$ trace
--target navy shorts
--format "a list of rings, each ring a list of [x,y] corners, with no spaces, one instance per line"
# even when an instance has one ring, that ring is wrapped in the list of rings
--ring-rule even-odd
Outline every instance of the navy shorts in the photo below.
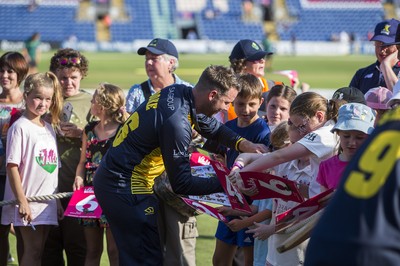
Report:
[[[233,232],[224,222],[219,221],[218,224],[217,230],[215,236],[219,240],[231,245],[234,245],[240,247],[245,247],[254,246],[254,241],[253,234],[249,234],[244,232],[249,229],[247,228],[243,229],[237,232]],[[232,217],[227,217],[230,218],[234,218]]]

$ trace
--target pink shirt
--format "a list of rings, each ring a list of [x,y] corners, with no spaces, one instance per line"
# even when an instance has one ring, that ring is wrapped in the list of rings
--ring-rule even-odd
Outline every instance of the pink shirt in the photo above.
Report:
[[[317,182],[321,185],[329,189],[331,188],[335,188],[337,187],[342,175],[344,170],[348,163],[349,162],[342,161],[339,159],[339,155],[336,155],[326,160],[321,162],[319,166],[319,171],[317,177]]]

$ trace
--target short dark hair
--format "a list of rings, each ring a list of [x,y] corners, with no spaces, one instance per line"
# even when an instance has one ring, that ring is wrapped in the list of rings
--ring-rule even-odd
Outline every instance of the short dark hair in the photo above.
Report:
[[[240,85],[239,87],[237,76],[233,69],[231,68],[219,65],[211,65],[204,70],[200,77],[198,82],[196,86],[202,89],[216,89],[221,95],[225,95],[231,88],[235,88],[240,92]]]
[[[15,71],[17,75],[17,81],[18,87],[26,77],[28,73],[29,69],[29,65],[24,57],[21,53],[14,51],[10,51],[5,53],[0,57],[0,69],[7,67]]]

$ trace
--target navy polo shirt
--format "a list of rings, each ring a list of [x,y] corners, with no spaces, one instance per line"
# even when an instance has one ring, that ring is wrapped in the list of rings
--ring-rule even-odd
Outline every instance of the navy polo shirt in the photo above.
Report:
[[[368,66],[364,68],[359,69],[355,74],[352,79],[349,86],[357,88],[365,94],[369,89],[381,86],[383,87],[387,87],[383,76],[379,68],[380,63],[377,60],[375,63]],[[392,68],[395,74],[399,77],[400,65],[400,60]]]

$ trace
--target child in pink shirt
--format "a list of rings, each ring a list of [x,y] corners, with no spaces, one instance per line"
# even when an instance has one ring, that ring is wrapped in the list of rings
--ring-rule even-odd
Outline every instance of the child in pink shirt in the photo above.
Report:
[[[343,172],[345,168],[358,149],[374,128],[375,116],[373,110],[369,107],[363,104],[355,103],[349,103],[340,107],[337,122],[331,131],[338,134],[340,141],[340,147],[339,154],[332,157],[320,163],[317,181],[321,186],[321,192],[331,188],[336,188],[341,178]]]

